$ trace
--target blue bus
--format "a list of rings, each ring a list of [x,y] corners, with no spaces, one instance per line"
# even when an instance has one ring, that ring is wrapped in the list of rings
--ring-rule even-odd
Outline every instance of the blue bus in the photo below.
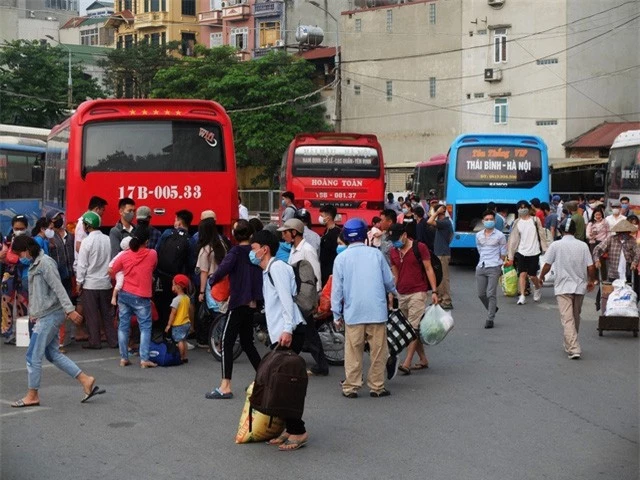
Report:
[[[0,234],[5,237],[11,229],[11,220],[13,216],[20,214],[26,215],[29,220],[29,226],[32,227],[41,215],[41,205],[43,193],[44,163],[46,148],[46,142],[40,139],[23,137],[14,135],[0,135]],[[45,130],[43,129],[29,129],[33,130]],[[4,132],[3,128],[0,133]]]
[[[475,233],[482,228],[482,214],[489,202],[494,202],[498,207],[503,206],[508,210],[510,219],[516,216],[516,202],[523,199],[529,201],[534,198],[549,202],[549,167],[547,147],[543,140],[536,136],[508,134],[465,134],[456,138],[450,147],[446,178],[446,191],[445,195],[448,211],[453,223],[454,235],[450,245],[452,249],[475,249]]]

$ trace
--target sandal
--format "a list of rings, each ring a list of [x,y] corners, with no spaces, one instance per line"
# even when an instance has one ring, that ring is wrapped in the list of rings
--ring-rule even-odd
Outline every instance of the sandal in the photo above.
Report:
[[[292,451],[297,450],[303,447],[307,444],[308,438],[301,440],[295,440],[287,439],[284,443],[279,446],[279,450],[282,451]]]
[[[418,370],[427,369],[429,368],[429,364],[428,362],[424,364],[420,363],[414,364],[411,368],[411,370]]]
[[[285,432],[284,432],[275,438],[265,442],[267,445],[278,446],[283,444],[288,440],[289,436],[290,435]]]
[[[403,365],[399,365],[401,366],[398,366],[398,371],[400,371],[402,375],[410,375],[411,373],[411,372],[410,368],[404,367]]]
[[[13,408],[21,408],[36,407],[40,406],[40,402],[30,403],[25,403],[23,399],[20,399],[11,404],[12,409]]]

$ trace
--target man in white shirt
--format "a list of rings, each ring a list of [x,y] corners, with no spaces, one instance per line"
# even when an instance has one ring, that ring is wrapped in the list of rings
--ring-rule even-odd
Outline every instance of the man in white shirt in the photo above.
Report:
[[[249,213],[247,207],[242,204],[242,200],[240,196],[238,196],[239,207],[239,219],[249,220]]]
[[[80,246],[76,274],[76,279],[82,302],[90,343],[82,348],[101,349],[101,336],[100,332],[101,322],[103,323],[108,345],[112,348],[118,348],[118,337],[113,321],[113,313],[111,303],[111,280],[108,272],[111,252],[110,239],[100,231],[101,220],[96,212],[86,212],[82,218],[84,229],[88,234]]]
[[[611,214],[606,217],[605,220],[607,223],[610,230],[621,221],[626,219],[626,216],[621,214],[621,205],[620,201],[611,201]]]
[[[322,289],[321,282],[321,271],[319,259],[316,249],[309,244],[303,237],[304,229],[304,225],[302,221],[298,219],[291,219],[286,221],[284,225],[277,230],[282,232],[284,241],[292,244],[292,248],[289,258],[288,263],[293,266],[302,260],[308,261],[312,266],[316,280],[316,288],[319,293]],[[316,362],[316,366],[310,368],[308,372],[311,375],[318,375],[323,376],[328,375],[328,364],[313,318],[304,318],[307,324],[306,333],[306,346]]]
[[[559,228],[563,235],[562,239],[551,244],[545,256],[545,263],[540,273],[539,281],[543,284],[545,275],[549,272],[551,265],[555,264],[555,275],[554,289],[560,312],[564,333],[564,348],[570,359],[581,359],[581,347],[578,341],[581,309],[585,293],[594,290],[595,268],[588,246],[583,242],[575,238],[576,226],[569,216],[561,224]]]
[[[516,304],[521,305],[526,303],[525,290],[526,292],[527,276],[534,284],[533,300],[537,302],[541,299],[542,285],[537,277],[540,255],[546,251],[548,245],[543,227],[537,217],[530,215],[531,209],[529,202],[522,200],[517,203],[519,217],[512,226],[508,247],[508,260],[504,266],[510,266],[515,262],[519,277],[520,296]]]
[[[83,220],[81,216],[77,221],[74,233],[75,245],[75,251],[76,253],[73,266],[75,271],[77,267],[78,252],[79,252],[81,243],[87,236],[83,226]],[[107,200],[97,196],[92,196],[89,202],[87,210],[93,212],[97,213],[99,217],[102,217],[107,205]]]

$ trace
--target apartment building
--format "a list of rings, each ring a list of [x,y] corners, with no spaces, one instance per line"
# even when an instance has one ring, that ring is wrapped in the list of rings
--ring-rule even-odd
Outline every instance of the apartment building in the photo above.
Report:
[[[47,34],[57,38],[59,27],[72,18],[78,16],[78,5],[77,0],[0,0],[0,42],[20,39],[29,40],[42,40]]]
[[[66,44],[90,46],[94,46],[115,47],[114,29],[104,26],[114,12],[113,8],[114,4],[109,2],[96,1],[87,7],[86,12],[86,16],[73,18],[61,27],[59,33],[59,39],[61,43]]]
[[[564,142],[604,121],[633,121],[639,119],[640,105],[636,49],[640,43],[638,24],[640,3],[617,0],[586,2],[575,0],[548,0],[540,2],[525,0],[421,0],[400,4],[386,0],[376,2],[390,4],[343,12],[341,25],[344,32],[342,46],[342,129],[376,133],[380,137],[388,162],[417,162],[446,151],[457,134],[469,132],[524,133],[540,135],[548,145],[551,158],[564,158]]]

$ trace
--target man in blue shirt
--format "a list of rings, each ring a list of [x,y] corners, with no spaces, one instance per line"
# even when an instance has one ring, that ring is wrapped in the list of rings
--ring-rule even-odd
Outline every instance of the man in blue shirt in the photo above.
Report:
[[[479,262],[476,268],[476,279],[478,295],[488,312],[488,318],[485,324],[485,329],[493,328],[494,324],[495,315],[498,309],[497,304],[497,287],[502,265],[507,252],[506,239],[505,235],[496,228],[495,216],[495,212],[488,210],[483,213],[483,223],[484,229],[480,231],[476,234],[476,246],[479,253]]]
[[[377,249],[366,246],[364,242],[367,237],[367,224],[357,217],[346,222],[343,229],[343,235],[349,246],[334,262],[331,297],[331,302],[334,320],[337,325],[345,324],[345,370],[346,378],[342,386],[343,395],[348,398],[357,398],[359,390],[362,386],[362,360],[365,342],[369,343],[371,364],[368,372],[367,383],[370,390],[370,396],[376,398],[391,395],[385,388],[385,370],[388,354],[386,324],[388,316],[387,293],[398,296],[391,270],[382,253]]]

